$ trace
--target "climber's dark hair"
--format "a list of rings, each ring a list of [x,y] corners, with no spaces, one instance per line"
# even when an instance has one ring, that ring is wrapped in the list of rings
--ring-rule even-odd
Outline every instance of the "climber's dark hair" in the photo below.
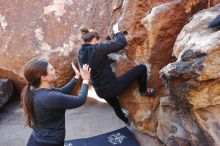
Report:
[[[33,109],[33,95],[32,88],[37,88],[40,86],[41,82],[41,76],[45,76],[47,75],[47,71],[48,63],[46,60],[34,59],[32,59],[25,64],[24,72],[24,76],[27,82],[27,84],[24,88],[21,94],[21,102],[23,106],[25,114],[25,126],[33,127],[33,124],[35,121]]]
[[[100,34],[98,33],[94,30],[90,30],[86,27],[84,26],[80,28],[80,29],[82,36],[83,41],[86,43],[91,42],[95,37],[98,41],[100,38]]]

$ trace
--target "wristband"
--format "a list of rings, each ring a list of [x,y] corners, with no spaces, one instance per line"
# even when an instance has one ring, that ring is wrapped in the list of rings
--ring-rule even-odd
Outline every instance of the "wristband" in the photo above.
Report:
[[[89,84],[89,79],[85,79],[87,80],[83,80],[83,84]]]

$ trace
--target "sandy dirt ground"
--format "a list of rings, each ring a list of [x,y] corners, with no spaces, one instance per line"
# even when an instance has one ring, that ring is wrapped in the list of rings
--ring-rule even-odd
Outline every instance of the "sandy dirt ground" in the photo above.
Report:
[[[68,110],[66,112],[66,140],[85,138],[102,134],[127,126],[118,119],[113,110],[107,103],[97,98],[88,98],[86,104],[79,108]],[[24,127],[24,121],[23,110],[18,100],[14,100],[9,102],[5,108],[0,111],[0,146],[25,146],[27,142],[32,130],[28,127]],[[154,146],[160,145],[157,140],[150,137],[134,131],[135,134],[141,145],[146,146],[150,145]]]

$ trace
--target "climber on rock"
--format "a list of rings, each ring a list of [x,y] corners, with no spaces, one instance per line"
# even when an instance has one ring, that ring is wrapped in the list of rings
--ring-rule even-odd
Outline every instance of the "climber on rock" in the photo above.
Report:
[[[84,104],[87,98],[88,90],[88,85],[90,77],[90,70],[89,66],[85,64],[79,73],[77,68],[72,63],[72,66],[76,74],[67,84],[60,88],[54,88],[54,83],[56,79],[55,71],[51,64],[44,60],[34,59],[26,63],[24,75],[27,82],[27,86],[23,89],[21,97],[21,102],[23,106],[25,113],[26,120],[25,124],[33,129],[32,133],[29,139],[27,146],[64,146],[65,130],[65,109],[71,109],[76,108]],[[77,81],[80,77],[81,74],[83,82],[80,92],[78,96],[67,95],[74,87],[77,83]]]
[[[115,35],[113,40],[101,43],[100,39],[100,35],[96,31],[83,27],[80,29],[84,43],[81,47],[78,54],[78,58],[80,65],[87,64],[91,67],[91,80],[93,84],[94,88],[96,92],[99,97],[105,99],[113,108],[117,116],[128,125],[130,122],[128,118],[122,111],[118,98],[120,95],[136,81],[138,82],[140,95],[145,96],[151,96],[156,93],[156,89],[152,88],[147,88],[147,67],[144,65],[139,65],[133,68],[124,74],[118,77],[116,77],[110,65],[110,60],[107,55],[111,53],[116,52],[123,49],[127,45],[127,41],[125,37],[121,31],[120,33],[118,24],[113,25],[113,31]]]

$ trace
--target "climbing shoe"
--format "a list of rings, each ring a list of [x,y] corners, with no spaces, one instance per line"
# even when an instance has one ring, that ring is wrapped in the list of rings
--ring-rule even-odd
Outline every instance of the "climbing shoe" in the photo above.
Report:
[[[140,92],[140,95],[143,96],[153,96],[157,91],[157,89],[153,88],[147,88],[146,92]]]

